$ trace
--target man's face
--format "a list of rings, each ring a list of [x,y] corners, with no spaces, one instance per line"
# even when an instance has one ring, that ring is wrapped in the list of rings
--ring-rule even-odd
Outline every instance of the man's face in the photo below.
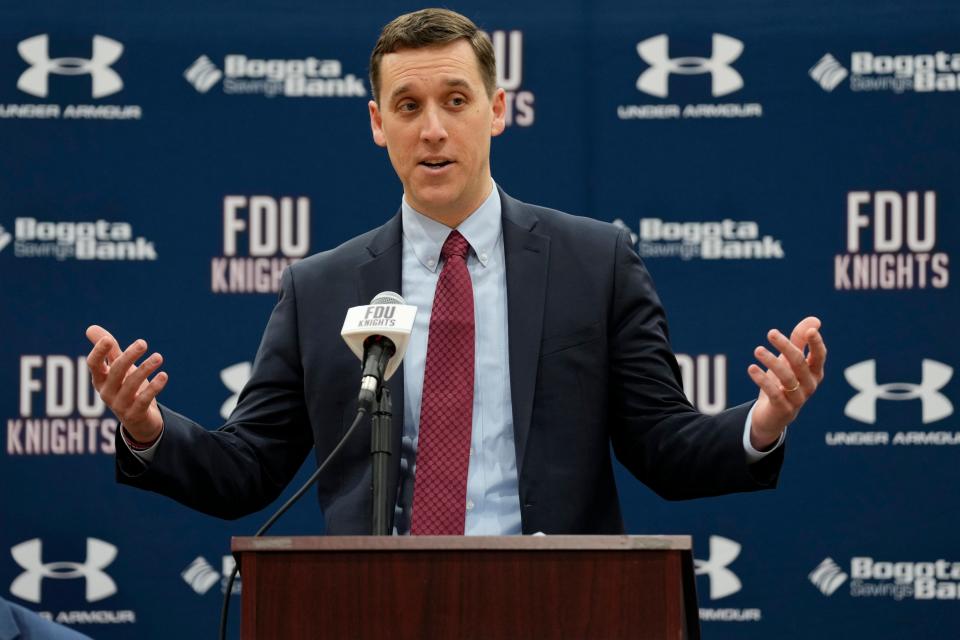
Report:
[[[492,99],[487,95],[476,56],[468,42],[461,39],[449,44],[402,50],[384,55],[380,65],[379,106],[371,100],[369,107],[373,139],[379,146],[386,147],[392,164],[403,185],[406,199],[415,210],[450,226],[455,226],[480,205],[489,193],[490,177],[489,155],[491,138],[504,130],[505,96],[503,89],[498,89]]]

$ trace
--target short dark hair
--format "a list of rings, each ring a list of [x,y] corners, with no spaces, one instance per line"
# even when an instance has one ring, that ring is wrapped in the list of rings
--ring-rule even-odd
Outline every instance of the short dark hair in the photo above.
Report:
[[[450,10],[438,8],[429,8],[399,16],[384,26],[370,57],[370,81],[373,98],[379,104],[380,63],[384,55],[406,48],[414,49],[434,45],[444,45],[462,38],[468,41],[476,55],[480,71],[488,96],[492,97],[496,87],[496,65],[493,47],[489,37],[483,32],[467,17]]]

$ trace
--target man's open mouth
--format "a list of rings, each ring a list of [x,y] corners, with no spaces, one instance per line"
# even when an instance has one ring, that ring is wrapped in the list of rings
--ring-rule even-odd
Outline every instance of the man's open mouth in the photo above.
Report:
[[[439,169],[451,164],[453,164],[453,161],[445,160],[441,161],[433,162],[423,161],[419,163],[427,168],[434,169]]]

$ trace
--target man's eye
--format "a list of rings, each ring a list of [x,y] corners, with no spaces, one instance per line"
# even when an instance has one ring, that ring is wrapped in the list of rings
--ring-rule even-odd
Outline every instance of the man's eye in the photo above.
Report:
[[[405,102],[398,105],[398,110],[410,112],[415,110],[417,105],[413,102]]]
[[[455,97],[451,98],[450,103],[455,106],[462,106],[466,104],[466,99],[458,96],[459,97]]]

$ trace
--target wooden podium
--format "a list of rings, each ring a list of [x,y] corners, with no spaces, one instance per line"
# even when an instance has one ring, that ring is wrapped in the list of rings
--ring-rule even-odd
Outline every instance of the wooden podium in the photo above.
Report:
[[[700,638],[690,536],[595,536],[405,537],[234,537],[231,545],[242,573],[241,637],[245,640],[278,638],[297,639],[459,640],[473,638],[486,640],[611,639],[629,638],[672,639]]]

